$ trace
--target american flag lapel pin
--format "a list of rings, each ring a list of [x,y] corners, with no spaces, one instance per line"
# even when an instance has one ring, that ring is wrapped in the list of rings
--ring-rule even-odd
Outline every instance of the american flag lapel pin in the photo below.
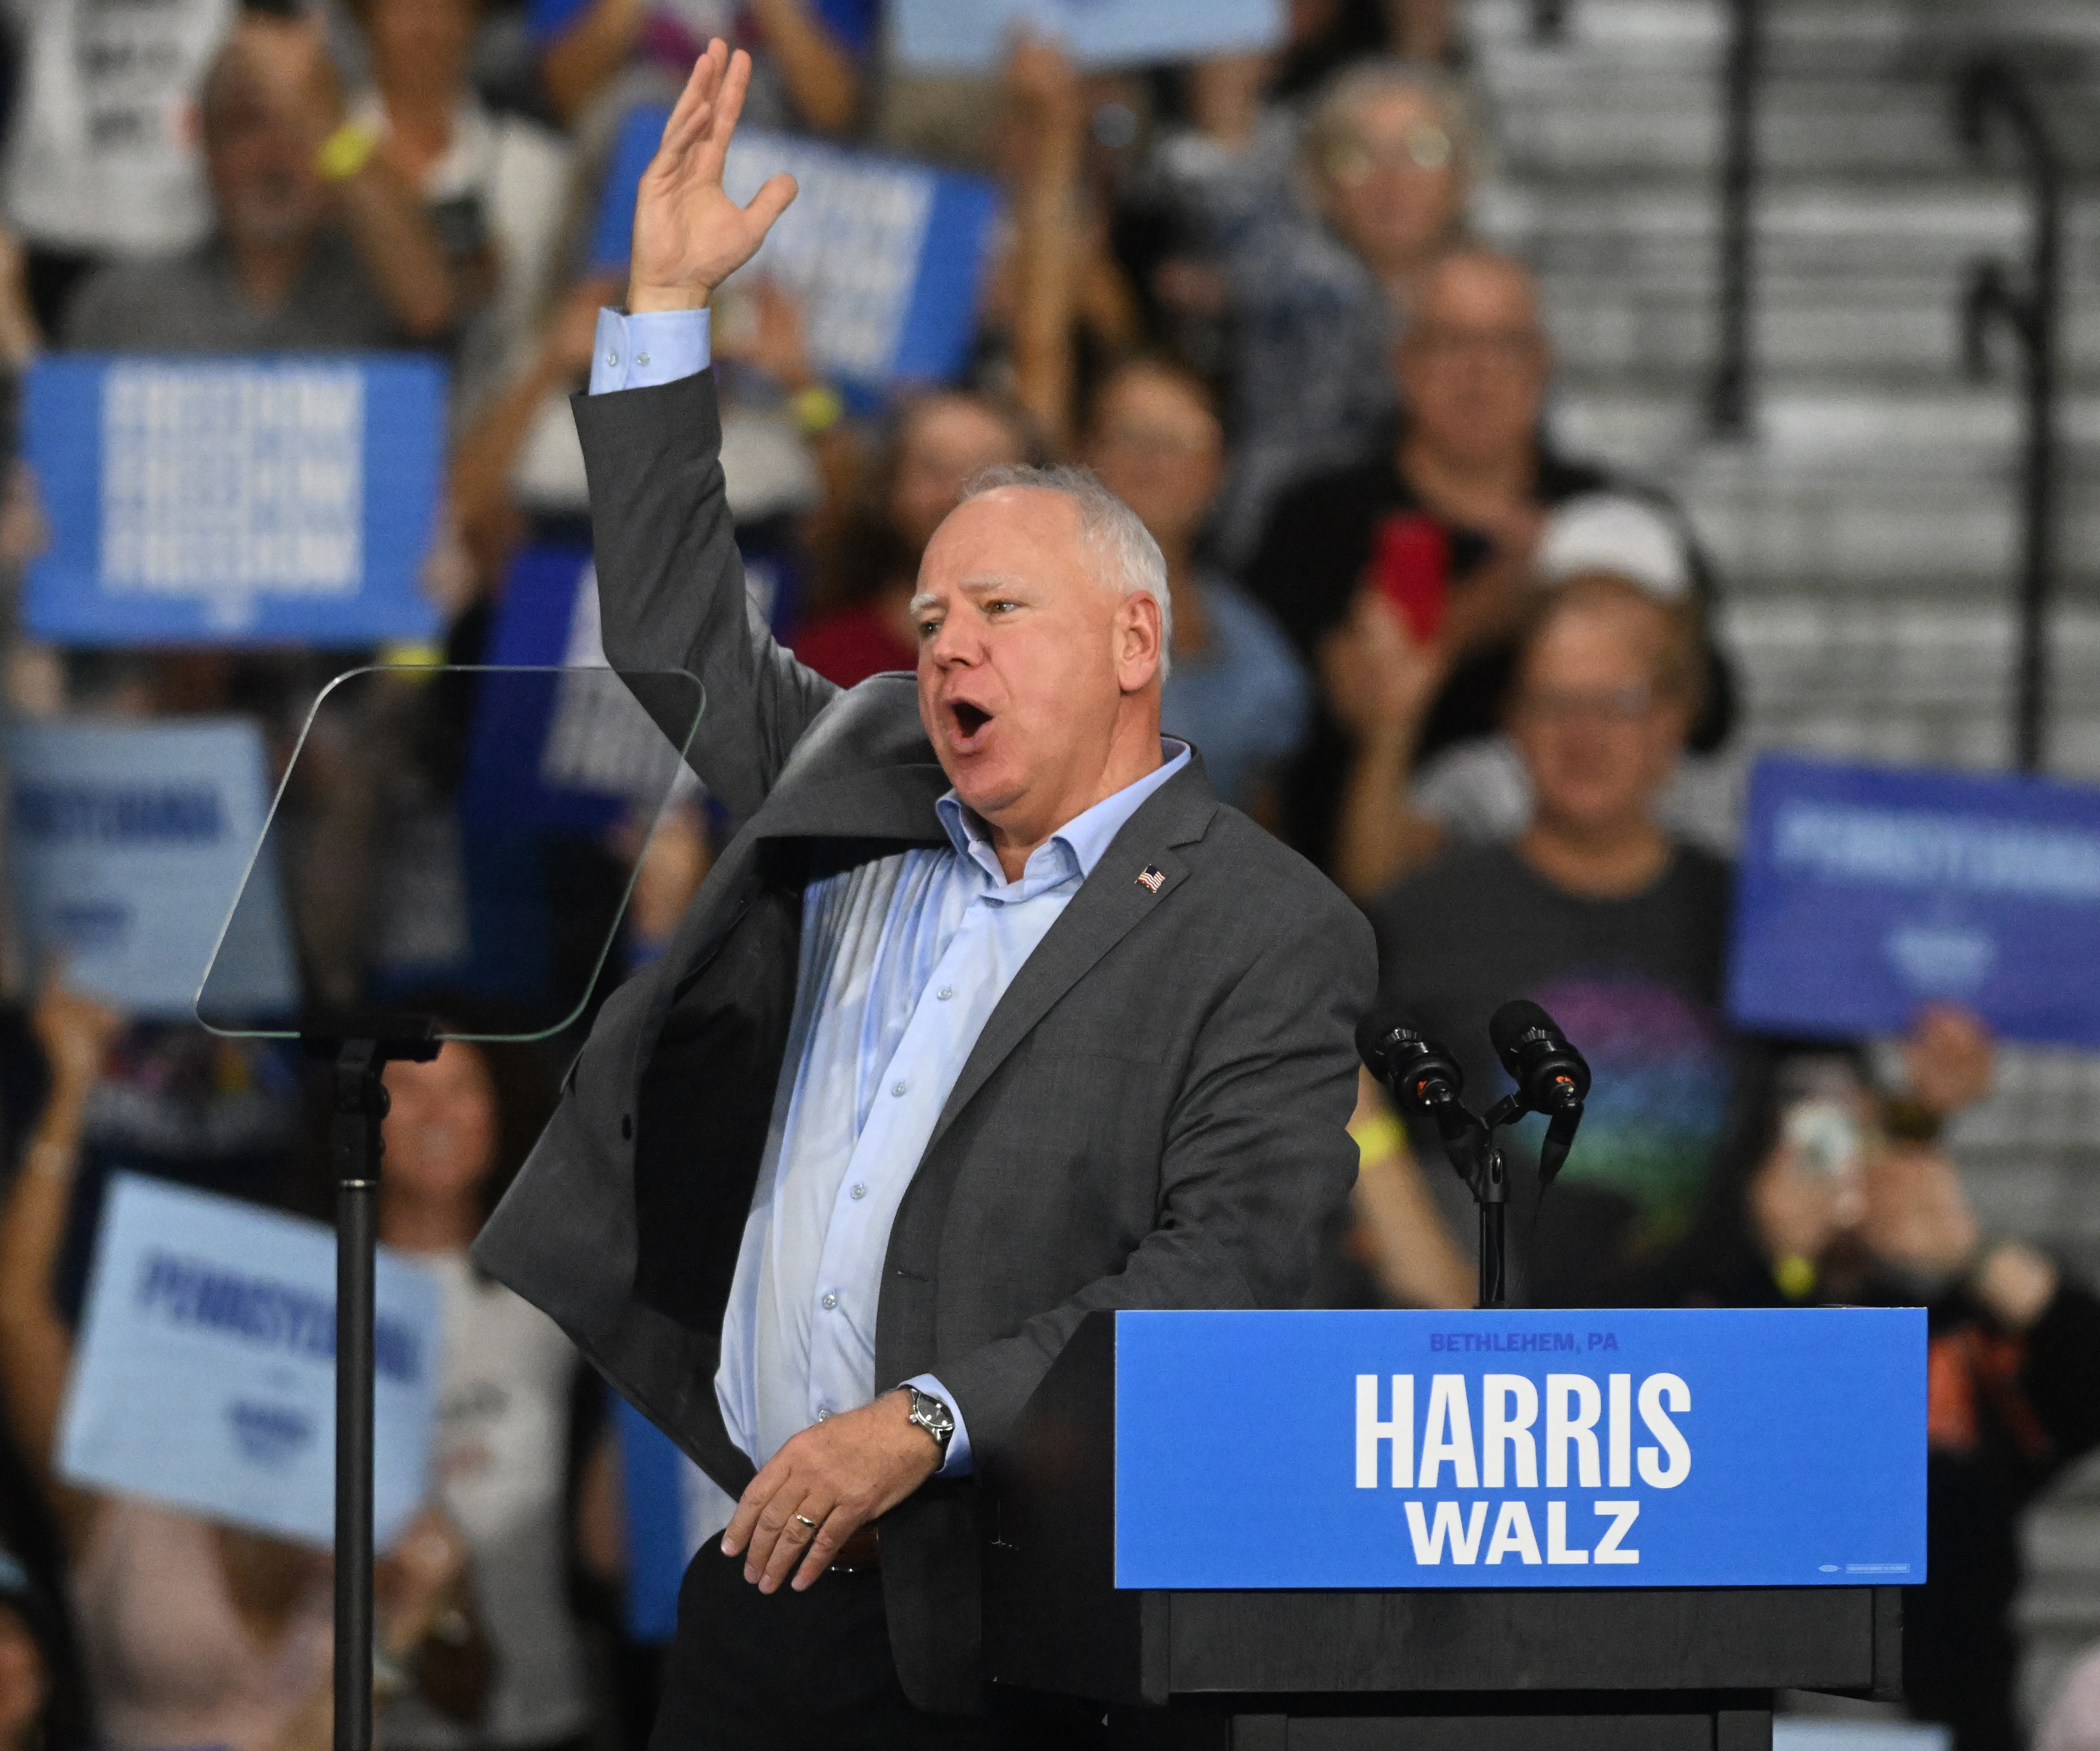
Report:
[[[1167,879],[1167,873],[1154,865],[1148,864],[1136,879],[1137,884],[1144,887],[1156,897]]]

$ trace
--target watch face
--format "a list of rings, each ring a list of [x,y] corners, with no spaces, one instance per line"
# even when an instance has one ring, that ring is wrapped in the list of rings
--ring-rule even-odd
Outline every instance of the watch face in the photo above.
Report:
[[[942,1401],[927,1394],[915,1392],[912,1417],[944,1444],[955,1430],[955,1420],[951,1410]]]

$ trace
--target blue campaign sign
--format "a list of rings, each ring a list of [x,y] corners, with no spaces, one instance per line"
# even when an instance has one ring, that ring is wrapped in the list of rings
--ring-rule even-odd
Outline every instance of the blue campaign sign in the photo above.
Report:
[[[1919,1582],[1926,1578],[1926,1317],[1921,1308],[1506,1312],[1123,1312],[1116,1317],[1116,1585],[1127,1588],[1427,1588],[1815,1586]]]
[[[725,189],[747,202],[770,176],[785,170],[797,179],[799,194],[745,271],[774,280],[804,301],[810,354],[820,369],[851,387],[876,391],[897,381],[947,381],[963,368],[974,326],[977,295],[999,199],[989,180],[765,130],[744,129],[734,138],[724,169]],[[629,256],[638,183],[656,147],[669,111],[661,106],[639,108],[629,116],[611,156],[592,247],[594,265],[607,270],[623,269]]]
[[[259,729],[245,718],[172,721],[25,721],[9,730],[11,871],[19,923],[33,957],[63,952],[72,984],[103,995],[137,1017],[187,1018],[261,833],[267,805],[265,757]],[[240,960],[240,979],[224,993],[229,1006],[261,1015],[290,1009],[297,998],[290,940],[270,870],[258,871],[266,890],[245,920],[256,933]]]
[[[1969,1006],[2005,1038],[2091,1047],[2100,1043],[2100,996],[2091,973],[2100,963],[2100,788],[2026,778],[1873,768],[1796,758],[1767,757],[1753,774],[1738,873],[1729,994],[1730,1013],[1745,1027],[1837,1036],[1902,1031],[1925,1002],[1950,999]]]
[[[50,546],[29,568],[24,617],[33,637],[67,644],[309,642],[345,646],[429,637],[437,623],[418,578],[435,528],[446,430],[444,368],[433,358],[377,354],[221,358],[65,355],[42,358],[29,372],[24,399],[24,443],[50,523]]]
[[[999,64],[1019,29],[1057,42],[1080,65],[1096,67],[1183,61],[1262,51],[1281,45],[1286,34],[1283,0],[893,0],[892,28],[894,57],[903,66],[929,72],[986,72]]]
[[[117,1175],[105,1204],[60,1436],[58,1469],[74,1484],[152,1497],[209,1519],[321,1546],[333,1541],[335,1245],[323,1225],[134,1175]],[[377,1270],[375,1528],[382,1548],[404,1528],[426,1495],[440,1361],[440,1296],[434,1278],[382,1248]]]

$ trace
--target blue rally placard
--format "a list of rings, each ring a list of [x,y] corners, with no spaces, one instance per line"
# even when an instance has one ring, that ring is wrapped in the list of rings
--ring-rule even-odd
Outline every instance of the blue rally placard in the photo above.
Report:
[[[1789,757],[1766,757],[1754,770],[1739,864],[1728,1002],[1731,1015],[1745,1027],[1838,1037],[1901,1032],[1929,1001],[1961,1002],[2008,1039],[2089,1047],[2100,1044],[2100,995],[2092,973],[2100,964],[2100,788],[2022,777],[1879,768]]]
[[[61,1429],[58,1469],[75,1484],[155,1498],[206,1518],[319,1546],[333,1540],[335,1241],[324,1225],[135,1175],[114,1176],[104,1210]],[[382,1548],[404,1528],[426,1494],[440,1361],[441,1299],[435,1278],[383,1248],[377,1264],[375,1528]]]
[[[431,636],[436,615],[420,589],[420,570],[435,535],[446,440],[445,369],[435,359],[388,353],[243,357],[54,355],[31,367],[24,393],[24,443],[50,526],[50,545],[28,570],[24,618],[32,636],[60,644],[306,642],[347,646]]]
[[[1116,1586],[1124,1588],[1498,1588],[1917,1584],[1926,1579],[1926,1331],[1923,1309],[1546,1311],[1458,1314],[1400,1312],[1121,1312],[1116,1321]]]
[[[963,369],[975,324],[977,296],[999,200],[990,180],[765,130],[742,129],[732,142],[724,167],[724,187],[739,202],[748,202],[770,177],[784,170],[796,178],[799,194],[743,271],[771,279],[803,300],[811,356],[824,373],[854,388],[878,392],[896,382],[947,381]],[[645,105],[629,115],[611,158],[593,243],[594,266],[623,271],[629,251],[638,181],[658,145],[669,108]]]
[[[991,72],[1010,50],[1016,34],[1022,31],[1056,42],[1081,65],[1093,68],[1202,60],[1220,55],[1257,52],[1281,46],[1287,34],[1282,0],[893,0],[892,24],[893,58],[903,67],[930,72]]]
[[[8,731],[10,862],[19,922],[33,956],[63,953],[69,982],[108,998],[135,1017],[187,1019],[216,944],[218,930],[241,884],[265,820],[267,772],[260,730],[249,719],[227,719],[152,721],[60,721],[19,722]],[[271,868],[259,867],[253,880],[266,885],[248,911],[257,934],[240,963],[245,979],[220,994],[234,1009],[259,1015],[285,1012],[297,1002],[293,952]]]

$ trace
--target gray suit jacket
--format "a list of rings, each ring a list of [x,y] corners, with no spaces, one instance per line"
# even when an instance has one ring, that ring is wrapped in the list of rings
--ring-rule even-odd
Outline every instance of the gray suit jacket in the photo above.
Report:
[[[964,1065],[893,1223],[877,1312],[877,1386],[937,1372],[968,1423],[977,1467],[995,1462],[1021,1408],[1083,1314],[1094,1308],[1290,1307],[1305,1295],[1321,1235],[1353,1180],[1354,1021],[1373,994],[1375,950],[1363,917],[1312,867],[1213,796],[1198,759],[1140,806],[1004,995]],[[933,805],[948,786],[920,727],[911,677],[880,675],[845,693],[797,664],[748,605],[717,456],[721,432],[712,374],[575,403],[589,473],[606,651],[616,668],[687,668],[704,681],[707,707],[691,762],[741,825],[657,964],[612,995],[568,1079],[558,1113],[474,1248],[482,1265],[557,1320],[602,1371],[733,1495],[753,1474],[726,1434],[713,1391],[724,1308],[760,1162],[793,1003],[801,888],[812,876],[915,844],[946,844]],[[935,1479],[885,1519],[883,1572],[891,1636],[903,1688],[921,1707],[964,1710],[978,1704],[979,1537],[976,1483]],[[1136,879],[1149,864],[1166,873],[1156,894]]]

